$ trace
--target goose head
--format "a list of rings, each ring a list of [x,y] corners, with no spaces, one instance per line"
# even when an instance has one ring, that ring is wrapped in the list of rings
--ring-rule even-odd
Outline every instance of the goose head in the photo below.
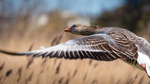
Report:
[[[70,27],[66,29],[65,28],[65,32],[69,32],[73,34],[82,35],[90,35],[98,33],[101,28],[102,27],[96,26],[88,26],[81,24],[75,24]]]

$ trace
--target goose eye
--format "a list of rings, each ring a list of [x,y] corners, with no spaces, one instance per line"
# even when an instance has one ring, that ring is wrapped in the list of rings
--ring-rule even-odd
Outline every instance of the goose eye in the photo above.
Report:
[[[72,27],[77,27],[77,25],[73,25]]]

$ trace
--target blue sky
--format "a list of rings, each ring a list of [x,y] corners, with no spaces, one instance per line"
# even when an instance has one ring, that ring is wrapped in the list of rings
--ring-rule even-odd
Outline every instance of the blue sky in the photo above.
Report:
[[[52,11],[57,9],[62,10],[69,11],[67,12],[75,13],[83,15],[96,16],[102,13],[103,11],[108,10],[112,10],[122,5],[124,0],[38,0],[41,1],[39,5],[38,6],[44,3],[45,4],[41,7],[40,7],[42,12],[44,10],[48,11]],[[18,9],[19,9],[20,6],[23,0],[4,0],[9,3],[13,3],[14,7],[15,5],[15,10],[12,11],[14,11]],[[33,4],[35,1],[39,1],[37,0],[28,0],[32,3],[29,4]],[[8,9],[9,7],[10,9],[11,12],[12,10],[11,11],[11,6],[6,5]],[[26,0],[24,3],[23,1],[23,4],[27,4]]]
[[[66,10],[74,13],[78,13],[83,15],[87,15],[94,16],[99,14],[106,10],[112,10],[122,5],[123,4],[123,0],[47,0],[46,3],[47,1],[48,9],[51,10],[59,9],[62,10]]]

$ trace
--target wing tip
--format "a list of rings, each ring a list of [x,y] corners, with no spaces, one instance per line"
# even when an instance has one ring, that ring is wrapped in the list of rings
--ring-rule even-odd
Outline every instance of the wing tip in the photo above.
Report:
[[[17,55],[22,56],[27,54],[24,53],[20,53],[14,52],[3,50],[1,48],[0,52],[6,54],[11,55],[15,55],[13,56]]]

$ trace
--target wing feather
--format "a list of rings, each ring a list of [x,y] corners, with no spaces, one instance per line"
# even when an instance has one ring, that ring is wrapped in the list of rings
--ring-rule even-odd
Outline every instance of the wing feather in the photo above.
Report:
[[[95,34],[88,36],[83,37],[67,41],[58,45],[43,49],[39,50],[35,50],[27,52],[22,53],[10,52],[2,50],[0,50],[0,52],[7,53],[5,54],[18,55],[33,55],[34,57],[43,56],[41,57],[46,57],[48,56],[52,58],[52,57],[63,58],[63,57],[66,58],[74,59],[81,58],[79,59],[88,58],[99,60],[104,60],[108,61],[113,60],[119,58],[128,58],[126,57],[133,58],[135,54],[136,55],[137,55],[136,52],[137,50],[135,44],[130,41],[126,36],[119,33],[108,33],[110,34],[102,33],[103,34],[99,33],[100,34]]]

